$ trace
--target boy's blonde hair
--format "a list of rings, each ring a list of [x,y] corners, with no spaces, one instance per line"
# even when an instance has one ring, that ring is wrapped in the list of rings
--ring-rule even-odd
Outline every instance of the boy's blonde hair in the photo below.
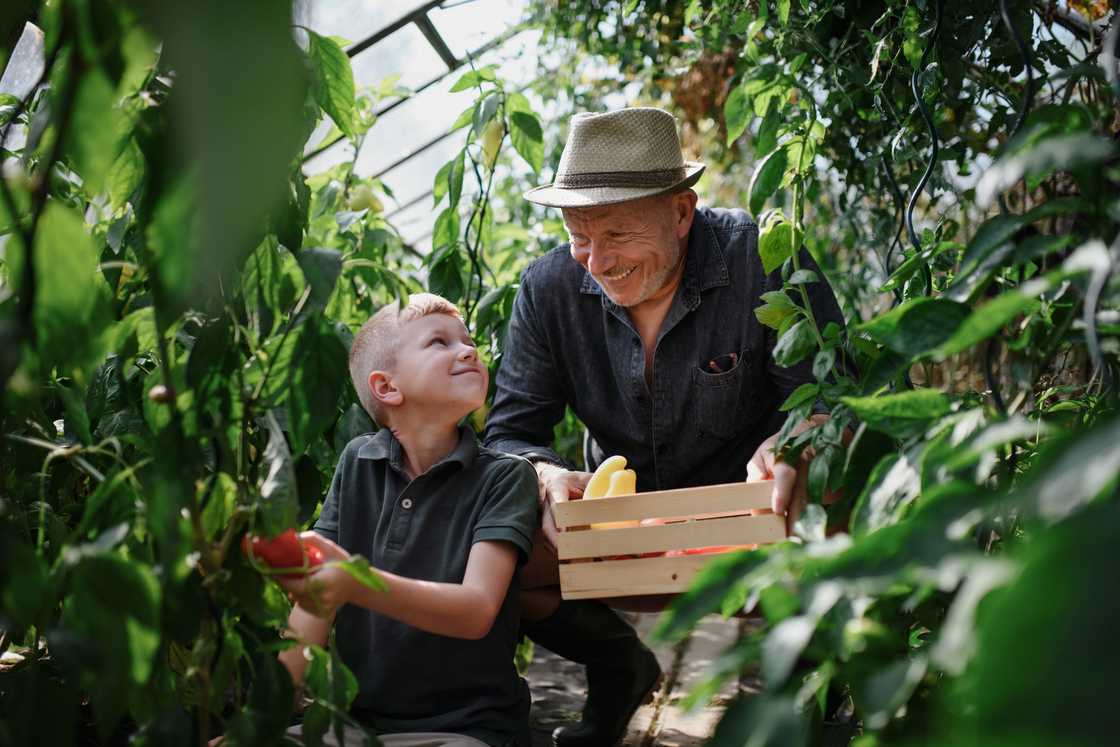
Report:
[[[373,396],[369,388],[368,377],[373,370],[389,370],[395,363],[400,341],[400,327],[409,322],[435,313],[446,314],[462,321],[461,314],[455,305],[439,295],[428,293],[410,294],[407,305],[401,307],[398,301],[384,306],[365,322],[354,336],[349,355],[349,372],[360,401],[367,413],[381,426],[386,425],[387,412]]]

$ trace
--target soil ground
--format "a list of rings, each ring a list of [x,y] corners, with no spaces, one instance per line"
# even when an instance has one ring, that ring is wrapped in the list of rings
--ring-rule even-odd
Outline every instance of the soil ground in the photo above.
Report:
[[[750,692],[756,691],[755,683],[750,677],[729,681],[709,703],[691,712],[686,712],[680,704],[695,684],[699,682],[715,658],[741,635],[746,620],[724,620],[718,616],[706,617],[689,637],[676,646],[651,646],[649,635],[658,617],[655,613],[630,616],[640,635],[658,656],[665,677],[661,687],[651,702],[637,712],[622,743],[626,747],[693,747],[703,744],[711,735],[724,709],[740,690]],[[577,720],[586,695],[586,680],[581,666],[563,659],[538,646],[527,675],[533,698],[531,717],[533,732],[533,747],[552,747],[551,731],[559,725]]]

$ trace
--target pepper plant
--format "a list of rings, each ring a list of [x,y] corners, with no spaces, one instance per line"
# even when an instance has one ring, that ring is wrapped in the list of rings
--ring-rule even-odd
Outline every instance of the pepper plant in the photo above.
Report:
[[[32,73],[23,89],[0,99],[3,178],[0,184],[0,666],[0,744],[136,743],[201,745],[220,732],[231,745],[276,745],[287,727],[295,693],[277,656],[290,606],[283,592],[238,548],[246,533],[270,537],[312,522],[341,450],[353,436],[375,429],[348,383],[347,352],[352,333],[375,309],[415,290],[432,288],[463,304],[478,336],[497,341],[509,305],[513,269],[490,267],[486,249],[501,244],[483,191],[458,237],[458,185],[435,249],[423,264],[384,215],[392,189],[355,171],[357,155],[380,124],[374,113],[381,98],[410,95],[391,80],[364,90],[356,86],[344,43],[293,25],[290,3],[166,3],[54,0],[4,16],[4,38],[23,39],[0,62]],[[358,684],[331,648],[312,647],[307,678],[304,742],[313,745],[346,722]],[[515,146],[540,168],[541,130],[523,97],[507,95],[491,70],[473,74],[498,96],[480,100],[471,142],[492,122],[509,122]],[[303,157],[320,145],[308,140],[323,121],[327,143],[341,136],[354,158],[310,174]],[[377,574],[359,558],[344,565],[362,583],[379,588]],[[487,145],[487,162],[474,172],[493,174],[497,147]],[[483,159],[473,144],[466,157]]]
[[[1088,569],[1102,561],[1118,517],[1117,321],[1117,123],[1116,14],[1103,3],[775,0],[713,3],[635,0],[535,6],[550,42],[589,62],[572,88],[625,86],[631,101],[674,108],[683,122],[685,146],[711,163],[707,191],[717,206],[748,208],[760,225],[759,252],[766,271],[780,271],[785,285],[748,311],[773,330],[773,356],[781,366],[811,359],[816,380],[790,395],[777,450],[788,461],[806,458],[809,499],[794,542],[716,559],[663,619],[657,633],[665,640],[681,640],[706,613],[753,610],[760,622],[723,655],[691,698],[701,705],[731,677],[759,686],[728,707],[711,744],[1106,744],[1115,737],[1116,719],[1107,682],[1116,660],[1106,633],[1118,619],[1114,579]],[[802,266],[806,250],[814,257],[845,307],[847,329],[818,326],[803,291],[822,277]],[[800,432],[794,428],[823,405],[829,422]]]

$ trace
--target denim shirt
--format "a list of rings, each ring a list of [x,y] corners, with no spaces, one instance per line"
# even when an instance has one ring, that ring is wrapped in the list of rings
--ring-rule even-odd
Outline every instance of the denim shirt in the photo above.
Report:
[[[610,455],[624,455],[637,474],[639,492],[745,480],[747,463],[761,442],[779,430],[786,416],[777,407],[802,383],[814,381],[811,357],[788,369],[777,366],[771,357],[777,333],[759,322],[754,313],[763,293],[782,288],[780,270],[766,276],[758,252],[758,226],[741,210],[698,208],[691,228],[682,279],[657,338],[652,367],[652,384],[646,385],[644,345],[626,310],[612,302],[586,270],[570,256],[567,244],[534,261],[524,271],[513,309],[484,438],[485,446],[534,459],[565,463],[551,447],[554,429],[569,405],[587,428],[584,455],[589,472]],[[820,281],[806,286],[819,328],[832,321],[843,326],[843,317],[834,295],[807,251],[800,251],[801,267],[817,271]]]

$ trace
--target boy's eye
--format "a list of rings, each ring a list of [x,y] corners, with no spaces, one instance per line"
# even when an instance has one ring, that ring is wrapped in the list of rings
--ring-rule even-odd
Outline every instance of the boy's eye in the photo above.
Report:
[[[434,337],[429,343],[429,345],[436,345],[434,344],[444,345],[446,344],[445,339],[441,337]]]

